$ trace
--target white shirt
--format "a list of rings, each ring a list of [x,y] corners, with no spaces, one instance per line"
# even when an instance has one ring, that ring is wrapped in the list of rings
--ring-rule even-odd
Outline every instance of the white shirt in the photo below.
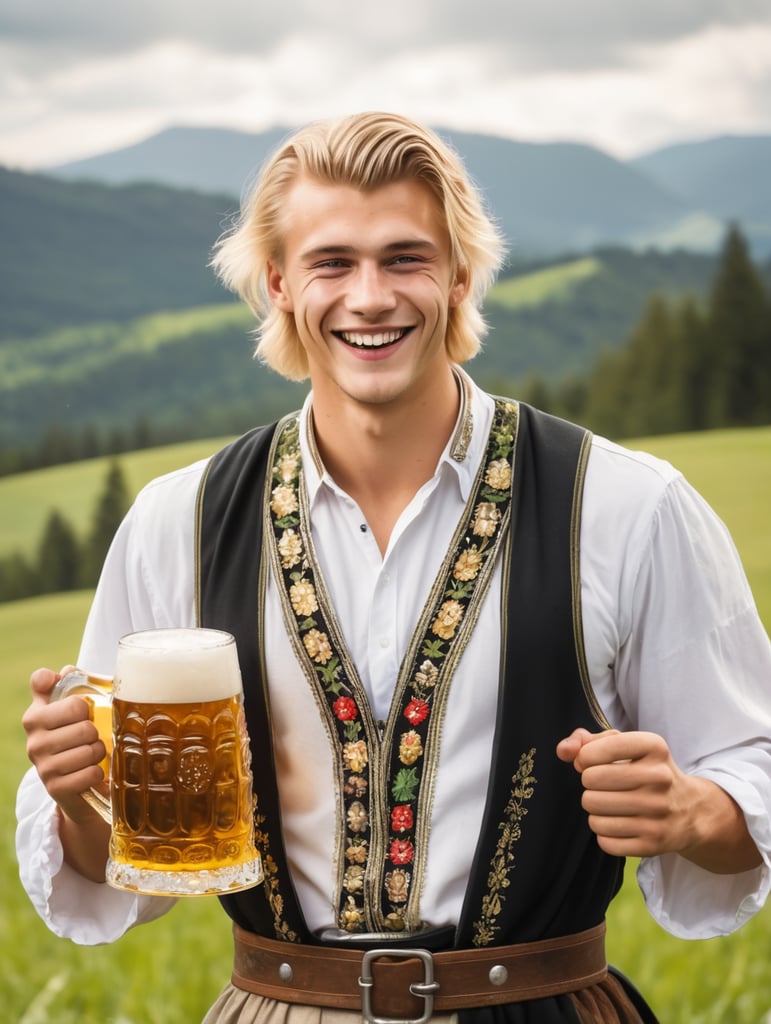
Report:
[[[619,730],[640,729],[664,735],[680,768],[713,779],[738,801],[765,862],[759,869],[732,876],[712,874],[674,854],[642,860],[637,875],[650,912],[665,929],[680,937],[703,938],[732,931],[763,906],[771,881],[771,649],[732,542],[723,524],[676,470],[666,463],[595,437],[587,469],[581,525],[581,586],[585,647],[593,689],[607,720]],[[316,551],[334,609],[377,718],[386,718],[400,663],[483,456],[493,409],[492,399],[472,385],[473,435],[464,461],[450,458],[451,439],[432,479],[420,489],[398,520],[383,558],[355,502],[314,461],[306,430],[311,395],[304,406],[300,435]],[[194,625],[193,554],[195,500],[205,461],[152,481],[139,495],[115,537],[97,589],[77,664],[84,669],[110,675],[120,635],[155,626]],[[473,635],[457,667],[446,712],[431,824],[427,874],[420,902],[422,920],[436,925],[457,922],[480,824],[490,766],[498,681],[501,572],[498,568]],[[313,929],[334,923],[334,792],[331,748],[316,705],[286,636],[275,586],[271,580],[266,602],[265,643],[284,835],[293,878],[308,926]],[[54,932],[85,944],[113,941],[132,926],[160,915],[175,902],[167,898],[131,895],[85,880],[63,863],[53,804],[32,768],[19,789],[17,847],[22,880],[39,914]]]

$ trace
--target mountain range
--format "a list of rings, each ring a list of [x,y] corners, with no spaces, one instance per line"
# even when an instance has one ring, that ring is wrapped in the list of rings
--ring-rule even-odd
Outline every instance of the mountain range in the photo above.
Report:
[[[0,169],[0,447],[36,443],[50,428],[120,430],[143,420],[178,436],[235,431],[234,417],[251,425],[297,398],[284,383],[252,361],[251,315],[217,283],[208,265],[212,245],[236,209],[245,181],[287,131],[257,134],[174,128],[131,148],[37,174]],[[511,264],[485,303],[491,338],[474,364],[474,375],[492,390],[532,373],[553,381],[586,373],[601,350],[623,345],[653,292],[675,300],[687,295],[702,301],[710,285],[727,219],[739,218],[745,237],[753,241],[764,279],[770,280],[771,138],[727,139],[667,149],[624,164],[593,148],[571,144],[539,145],[457,132],[449,139],[465,159],[510,242]]]
[[[152,311],[197,306],[228,299],[207,265],[212,244],[222,230],[222,222],[237,204],[231,198],[149,184],[110,186],[92,181],[65,181],[42,175],[0,169],[0,338],[33,335],[58,327],[126,319]]]
[[[756,256],[771,255],[771,136],[728,136],[670,146],[627,161],[616,159],[598,148],[576,143],[535,143],[438,128],[438,132],[461,154],[508,239],[513,260],[529,260],[611,244],[637,248],[654,247],[714,251],[724,235],[726,220],[738,220]],[[265,157],[291,132],[287,126],[253,134],[220,128],[173,127],[132,146],[48,169],[48,173],[66,180],[92,180],[115,185],[145,182],[239,198]]]

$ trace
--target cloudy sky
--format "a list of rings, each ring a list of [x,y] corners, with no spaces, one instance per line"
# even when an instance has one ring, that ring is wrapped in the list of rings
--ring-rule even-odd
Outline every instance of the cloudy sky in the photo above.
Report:
[[[393,109],[441,127],[484,131],[527,140],[578,140],[597,145],[618,156],[630,156],[666,143],[727,133],[771,133],[771,0],[508,0],[322,0],[204,0],[2,0],[0,7],[0,164],[33,169],[129,145],[171,124],[218,125],[253,131],[361,109]]]

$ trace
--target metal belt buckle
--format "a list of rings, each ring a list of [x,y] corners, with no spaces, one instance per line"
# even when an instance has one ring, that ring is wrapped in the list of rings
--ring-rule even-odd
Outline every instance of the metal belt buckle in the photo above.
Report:
[[[378,948],[367,951],[363,958],[360,977],[358,983],[361,990],[362,1016],[363,1024],[428,1024],[433,1014],[434,995],[440,986],[434,979],[434,966],[432,954],[424,949],[400,949]],[[409,987],[410,993],[425,1000],[424,1014],[418,1018],[403,1019],[399,1018],[380,1018],[372,1015],[372,992],[374,985],[374,979],[372,971],[372,961],[382,957],[388,957],[398,959],[420,959],[423,963],[424,974],[422,982],[411,983]]]

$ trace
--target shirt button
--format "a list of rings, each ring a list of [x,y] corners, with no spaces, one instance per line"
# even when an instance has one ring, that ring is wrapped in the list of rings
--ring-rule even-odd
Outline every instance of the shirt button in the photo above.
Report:
[[[380,647],[384,649],[388,648],[390,644],[389,638],[385,637],[381,637],[380,640]]]

